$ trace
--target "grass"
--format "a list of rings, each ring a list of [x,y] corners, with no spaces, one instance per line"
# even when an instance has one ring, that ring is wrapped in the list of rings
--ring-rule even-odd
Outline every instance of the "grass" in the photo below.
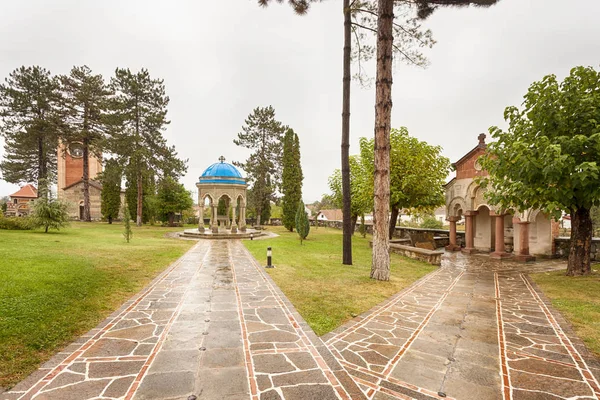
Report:
[[[353,238],[353,266],[341,265],[342,234],[341,230],[326,228],[311,229],[308,239],[301,245],[295,232],[291,233],[282,227],[270,227],[269,230],[279,233],[280,237],[243,242],[257,260],[266,264],[266,248],[271,245],[273,253],[273,263],[277,268],[267,270],[277,284],[316,333],[322,335],[334,329],[350,319],[368,310],[435,269],[435,266],[391,254],[391,278],[389,282],[378,282],[369,278],[371,263],[371,250],[369,246],[369,238],[365,239],[356,234]]]
[[[530,276],[551,301],[554,307],[562,313],[572,325],[576,333],[585,343],[589,350],[600,357],[600,266],[596,265],[594,273],[590,276],[578,277],[566,277],[564,271],[534,274]]]
[[[143,227],[134,229],[134,237],[128,245],[122,236],[123,228],[122,224],[74,223],[69,228],[47,234],[37,231],[12,231],[0,230],[0,391],[14,384],[36,369],[39,365],[77,337],[95,326],[130,297],[150,282],[153,278],[192,246],[193,242],[164,238],[165,233],[178,228]]]

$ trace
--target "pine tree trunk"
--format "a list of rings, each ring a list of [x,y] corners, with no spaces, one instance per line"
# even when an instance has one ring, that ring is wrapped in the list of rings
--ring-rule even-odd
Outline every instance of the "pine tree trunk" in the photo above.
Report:
[[[343,0],[344,24],[343,72],[343,99],[342,122],[341,164],[342,177],[343,219],[343,265],[352,265],[352,237],[353,233],[351,217],[350,167],[349,159],[350,117],[350,97],[351,69],[350,65],[351,59],[351,23],[350,0]]]
[[[391,209],[391,213],[389,227],[389,239],[391,240],[395,231],[395,228],[397,221],[399,213],[399,208],[396,206],[392,206]]]
[[[142,226],[142,222],[143,200],[143,194],[142,175],[141,171],[137,171],[137,212],[136,223],[137,227]]]
[[[38,136],[38,192],[41,196],[42,193],[47,198],[50,191],[46,190],[49,185],[45,178],[47,178],[45,170],[45,162],[44,155],[43,138]],[[40,187],[44,184],[45,188]]]
[[[89,185],[89,143],[87,139],[83,139],[83,174],[82,178],[83,182],[83,189],[84,207],[83,220],[87,222],[91,222],[90,202]]]
[[[571,232],[571,241],[567,269],[567,276],[573,276],[587,275],[591,273],[590,259],[592,235],[592,221],[589,209],[581,208],[571,212],[571,219],[572,223]]]
[[[374,164],[374,205],[373,238],[373,252],[371,278],[379,280],[389,280],[390,270],[389,243],[388,235],[389,231],[390,172],[390,139],[392,100],[391,94],[392,76],[393,10],[394,0],[378,0],[377,58],[376,86]]]

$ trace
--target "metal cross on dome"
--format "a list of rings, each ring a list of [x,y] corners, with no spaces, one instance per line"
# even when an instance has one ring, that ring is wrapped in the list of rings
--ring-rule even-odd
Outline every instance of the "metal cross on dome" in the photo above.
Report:
[[[222,163],[225,161],[225,157],[221,156],[217,159]]]

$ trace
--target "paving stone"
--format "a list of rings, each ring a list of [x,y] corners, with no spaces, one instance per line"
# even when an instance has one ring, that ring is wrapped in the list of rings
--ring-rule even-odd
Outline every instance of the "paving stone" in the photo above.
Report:
[[[273,385],[276,387],[296,385],[300,384],[309,383],[327,383],[327,380],[323,373],[320,369],[313,369],[313,370],[294,372],[276,375],[272,377]]]
[[[263,355],[254,355],[253,360],[256,372],[261,373],[277,373],[290,372],[295,370],[295,367],[288,361],[284,355],[278,354],[267,354]]]
[[[135,348],[137,344],[133,341],[118,339],[100,339],[93,345],[89,349],[84,352],[83,357],[100,357],[123,356],[129,355]]]
[[[199,366],[202,368],[216,368],[243,367],[245,362],[244,355],[242,347],[230,349],[229,348],[217,349],[208,349],[202,353]]]
[[[117,398],[124,397],[132,383],[135,377],[125,377],[114,380],[107,388],[103,395],[106,397],[112,397]]]
[[[250,342],[254,343],[263,342],[273,343],[278,342],[295,342],[299,340],[299,338],[296,334],[282,331],[278,330],[270,330],[270,331],[250,333],[249,338]]]
[[[142,381],[139,388],[136,393],[134,399],[139,400],[147,400],[164,399],[176,397],[181,398],[190,394],[193,392],[195,379],[193,371],[181,371],[179,372],[174,372],[150,374],[146,375]]]
[[[84,381],[70,385],[54,389],[47,392],[43,392],[36,396],[36,400],[73,400],[90,399],[99,396],[106,387],[112,380],[95,380],[93,381]]]
[[[247,374],[246,368],[241,367],[236,367],[232,368],[203,369],[199,375],[195,386],[197,393],[202,393],[201,398],[214,399],[219,399],[226,395],[243,394],[247,396],[249,392]]]
[[[280,388],[286,400],[337,400],[338,398],[334,389],[329,385],[299,385],[301,386],[286,387]]]
[[[85,376],[80,374],[70,373],[68,371],[62,373],[52,380],[46,389],[48,390],[82,381],[85,380]]]
[[[303,370],[315,368],[317,367],[317,365],[313,358],[310,354],[302,352],[298,352],[294,353],[289,353],[285,355],[298,369]]]
[[[269,391],[262,393],[261,392],[260,400],[281,400],[282,398],[277,391],[273,390],[269,390]]]
[[[89,364],[89,377],[94,379],[99,378],[112,377],[130,375],[137,375],[144,364],[144,361],[119,361],[117,362],[93,362]]]

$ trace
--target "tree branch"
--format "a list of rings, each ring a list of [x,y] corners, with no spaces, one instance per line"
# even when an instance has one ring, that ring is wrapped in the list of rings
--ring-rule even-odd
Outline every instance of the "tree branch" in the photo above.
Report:
[[[355,26],[359,27],[363,29],[368,30],[376,34],[377,34],[377,30],[374,29],[357,23],[355,22],[350,23]]]

